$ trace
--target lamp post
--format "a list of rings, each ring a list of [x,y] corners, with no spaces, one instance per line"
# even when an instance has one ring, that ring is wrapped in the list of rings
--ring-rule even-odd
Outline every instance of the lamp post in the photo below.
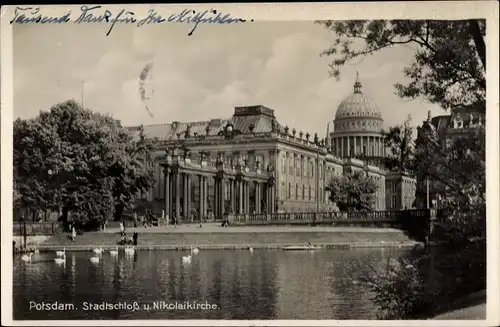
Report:
[[[427,175],[426,180],[426,208],[429,209],[430,207],[430,201],[429,184],[429,178]]]
[[[319,210],[319,190],[320,186],[319,181],[319,147],[317,144],[316,169],[316,186],[317,184],[316,190],[316,211],[318,214]],[[316,215],[315,216],[316,218]]]

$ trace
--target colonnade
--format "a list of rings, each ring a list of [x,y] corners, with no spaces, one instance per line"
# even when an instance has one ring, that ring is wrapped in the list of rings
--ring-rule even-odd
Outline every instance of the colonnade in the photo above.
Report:
[[[336,156],[343,157],[349,157],[358,155],[377,156],[385,156],[385,148],[382,136],[334,136],[332,139],[332,151]]]
[[[164,167],[164,207],[165,213],[172,217],[187,219],[195,218],[200,220],[208,217],[210,210],[216,219],[221,218],[225,213],[229,214],[234,213],[242,214],[257,213],[271,213],[275,211],[276,188],[275,184],[266,180],[256,180],[240,175],[235,176],[221,175],[217,174],[213,175],[197,173],[183,172],[176,168],[168,167]],[[194,178],[197,178],[197,185],[199,197],[197,201],[193,201],[193,184]],[[196,217],[191,217],[192,208],[196,209]],[[209,195],[212,195],[213,202],[209,202]],[[209,183],[209,178],[213,179],[213,183]]]

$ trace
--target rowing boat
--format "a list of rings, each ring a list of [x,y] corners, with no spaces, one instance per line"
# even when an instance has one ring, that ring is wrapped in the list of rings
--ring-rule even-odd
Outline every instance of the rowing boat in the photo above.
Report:
[[[307,245],[303,246],[286,246],[281,249],[286,250],[292,251],[291,250],[295,251],[300,250],[318,250],[323,248],[318,246],[312,246]]]

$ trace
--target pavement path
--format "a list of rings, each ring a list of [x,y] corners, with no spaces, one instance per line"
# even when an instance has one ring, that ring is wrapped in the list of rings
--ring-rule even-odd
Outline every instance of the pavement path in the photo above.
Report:
[[[262,232],[271,233],[296,233],[300,232],[309,233],[321,232],[344,233],[401,233],[401,230],[390,228],[347,227],[323,226],[237,226],[223,227],[218,223],[203,223],[201,228],[199,224],[170,225],[156,226],[147,228],[141,227],[135,227],[126,226],[126,233],[132,233],[135,231],[139,232],[156,233],[258,233]],[[120,228],[107,228],[103,231],[98,231],[102,233],[120,233]]]
[[[486,319],[486,303],[481,304],[445,313],[437,316],[432,319],[434,320],[482,320]]]
[[[437,315],[432,320],[486,320],[486,291],[484,290],[469,295],[465,297],[453,302],[450,307],[455,307],[456,309]]]

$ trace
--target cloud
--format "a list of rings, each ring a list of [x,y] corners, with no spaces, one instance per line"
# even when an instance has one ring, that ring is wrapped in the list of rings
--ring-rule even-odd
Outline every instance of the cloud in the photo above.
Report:
[[[108,37],[102,37],[106,33],[95,27],[85,29],[68,26],[23,30],[24,26],[17,26],[14,34],[15,74],[14,115],[25,118],[35,116],[40,108],[48,109],[51,105],[69,98],[81,99],[81,81],[84,80],[84,101],[87,108],[112,115],[126,125],[130,125],[227,118],[232,115],[234,106],[261,104],[272,108],[282,124],[312,133],[317,132],[323,135],[326,130],[326,122],[333,120],[337,106],[351,93],[356,71],[360,72],[364,92],[375,100],[381,109],[387,125],[401,123],[411,111],[415,122],[427,116],[427,104],[420,102],[403,102],[394,93],[393,83],[404,80],[402,69],[411,59],[411,49],[401,47],[387,50],[342,67],[342,80],[338,82],[328,76],[329,58],[320,58],[319,53],[331,43],[331,35],[321,27],[310,22],[265,22],[231,28],[206,25],[202,26],[189,38],[185,24],[175,24],[138,28],[121,26]],[[151,77],[146,86],[154,96],[147,104],[155,115],[151,119],[139,94],[139,75],[143,67],[150,61],[154,62]]]

